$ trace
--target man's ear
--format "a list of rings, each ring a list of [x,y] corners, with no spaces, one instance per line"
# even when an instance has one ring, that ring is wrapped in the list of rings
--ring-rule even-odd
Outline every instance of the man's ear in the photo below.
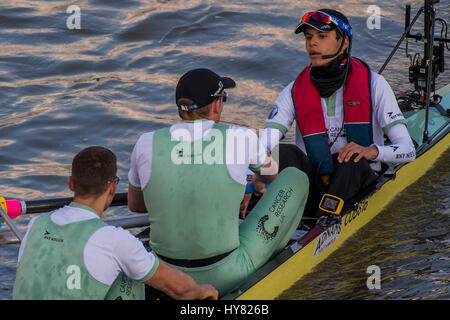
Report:
[[[214,100],[211,110],[213,114],[219,114],[220,112],[220,99],[215,99],[217,100]]]
[[[73,192],[74,192],[74,187],[73,180],[71,176],[68,177],[68,183],[67,181],[69,189]]]
[[[349,45],[349,38],[346,34],[345,36],[345,39],[343,49],[343,51],[347,50]]]
[[[117,186],[118,184],[113,182],[113,184],[112,182],[109,188],[109,196],[110,194],[113,198],[114,197],[116,192]]]

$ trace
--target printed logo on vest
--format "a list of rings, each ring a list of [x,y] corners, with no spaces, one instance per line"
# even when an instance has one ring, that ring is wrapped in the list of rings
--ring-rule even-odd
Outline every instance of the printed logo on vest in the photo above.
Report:
[[[345,128],[339,127],[330,127],[330,129],[326,129],[327,133],[330,139],[331,138],[337,138],[338,136],[341,137],[346,137],[346,135]]]
[[[128,277],[123,273],[121,275],[120,292],[124,294],[129,297],[134,295],[132,291],[133,283],[132,279]]]
[[[361,102],[359,101],[350,101],[349,100],[348,105],[351,106],[361,105]]]
[[[44,239],[56,242],[62,242],[65,240],[61,239],[55,238],[51,236],[50,237],[51,233],[47,230],[46,230],[43,236],[44,236]]]

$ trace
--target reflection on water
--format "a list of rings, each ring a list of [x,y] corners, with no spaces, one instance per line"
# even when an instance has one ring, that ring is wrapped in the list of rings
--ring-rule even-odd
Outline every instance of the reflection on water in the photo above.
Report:
[[[0,195],[30,200],[71,195],[65,184],[73,155],[86,146],[103,145],[113,150],[118,158],[118,173],[122,180],[118,192],[126,192],[129,159],[134,143],[142,133],[175,123],[179,120],[174,103],[174,88],[179,77],[187,70],[198,67],[208,67],[220,74],[232,76],[238,85],[231,92],[223,114],[223,120],[228,123],[236,123],[258,129],[262,128],[278,94],[308,63],[302,36],[295,35],[293,31],[301,16],[308,10],[329,7],[344,11],[354,28],[353,54],[367,61],[377,71],[403,31],[403,6],[410,1],[381,1],[370,3],[353,0],[331,1],[303,1],[285,0],[275,1],[159,0],[155,1],[133,0],[112,1],[106,0],[81,0],[76,2],[81,11],[81,30],[68,30],[66,26],[68,1],[38,1],[0,1],[0,188]],[[0,298],[10,298],[18,246],[0,247]],[[395,56],[384,75],[396,92],[407,89],[407,68],[409,62],[402,51]],[[381,29],[369,30],[366,25],[367,7],[373,3],[382,9]],[[449,21],[450,3],[439,3],[437,15]],[[114,208],[109,214],[114,218],[127,213],[125,208]],[[17,222],[24,231],[30,217],[22,217]],[[449,74],[439,77],[439,84],[449,83]],[[292,129],[287,135],[286,142],[294,142]],[[413,10],[417,10],[422,1],[412,1]],[[410,42],[410,49],[421,49],[420,45]],[[415,211],[421,204],[404,210]]]

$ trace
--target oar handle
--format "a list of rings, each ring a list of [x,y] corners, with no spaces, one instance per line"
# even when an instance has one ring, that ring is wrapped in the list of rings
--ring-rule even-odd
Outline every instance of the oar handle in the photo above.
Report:
[[[21,214],[26,212],[22,209],[25,209],[25,203],[24,201],[16,200],[7,200],[5,201],[6,205],[6,211],[9,217],[9,218],[13,219],[20,215]]]
[[[13,219],[22,214],[31,214],[49,212],[57,209],[69,204],[73,199],[71,196],[66,198],[47,199],[39,200],[31,200],[27,201],[19,200],[6,200],[7,212],[8,216]],[[115,196],[110,206],[116,206],[127,205],[127,193],[119,193],[115,195]]]
[[[15,234],[17,238],[20,242],[23,240],[23,236],[19,230],[14,224],[6,212],[6,200],[2,197],[0,197],[0,221],[4,221],[8,225],[11,230]],[[0,222],[0,226],[1,226],[1,222]]]

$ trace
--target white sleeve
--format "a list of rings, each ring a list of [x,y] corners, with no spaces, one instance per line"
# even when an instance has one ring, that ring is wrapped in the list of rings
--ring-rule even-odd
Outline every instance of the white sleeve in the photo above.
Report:
[[[262,144],[268,152],[271,152],[275,146],[276,147],[279,143],[279,142],[283,136],[283,132],[278,129],[277,129],[270,127],[266,127],[264,130],[260,139]]]
[[[285,87],[276,100],[273,108],[271,112],[266,120],[265,128],[277,129],[282,134],[275,134],[269,130],[265,131],[262,138],[263,143],[271,150],[275,146],[278,138],[278,141],[285,136],[286,132],[290,129],[295,119],[295,109],[291,93],[294,82],[292,82],[286,87]]]
[[[133,149],[131,156],[130,167],[128,174],[128,178],[129,184],[136,188],[141,188],[141,184],[139,178],[137,166],[137,159],[136,161],[137,153],[137,142]]]
[[[266,164],[267,157],[267,153],[265,145],[262,142],[258,137],[256,133],[254,131],[254,146],[251,147],[251,151],[249,164],[249,168],[253,170],[258,170]]]
[[[146,280],[152,276],[159,265],[158,261],[152,253],[146,251],[142,243],[128,231],[121,228],[117,228],[113,226],[108,226],[99,229],[91,236],[86,245],[84,251],[84,259],[85,265],[91,275],[100,282],[110,285],[115,281],[120,271],[122,271],[131,278],[137,280]]]
[[[156,270],[158,264],[154,255],[146,250],[142,243],[128,231],[119,227],[117,232],[121,234],[120,240],[116,242],[116,246],[114,252],[120,267],[126,275],[133,279],[138,280],[145,278],[150,278]]]
[[[28,225],[26,233],[23,238],[22,242],[21,242],[18,255],[18,259],[17,264],[19,263],[26,245],[27,239],[27,237],[29,233],[34,222],[39,216],[36,216],[31,219]]]
[[[142,135],[138,140],[131,154],[130,169],[128,173],[128,180],[130,185],[137,189],[143,189],[149,181],[151,173],[152,163],[152,156],[153,138],[154,132],[150,132]]]
[[[385,134],[389,129],[392,126],[399,123],[406,123],[403,115],[399,107],[394,93],[392,89],[388,83],[383,76],[377,74],[372,71],[372,78],[373,76],[372,85],[373,105],[375,116],[379,124],[383,130]]]
[[[414,146],[410,136],[407,129],[405,124],[399,123],[389,128],[386,133],[388,137],[392,144],[388,146],[380,146],[376,145],[379,153],[375,161],[379,161],[393,163],[397,163],[410,162],[414,160],[416,155]]]

